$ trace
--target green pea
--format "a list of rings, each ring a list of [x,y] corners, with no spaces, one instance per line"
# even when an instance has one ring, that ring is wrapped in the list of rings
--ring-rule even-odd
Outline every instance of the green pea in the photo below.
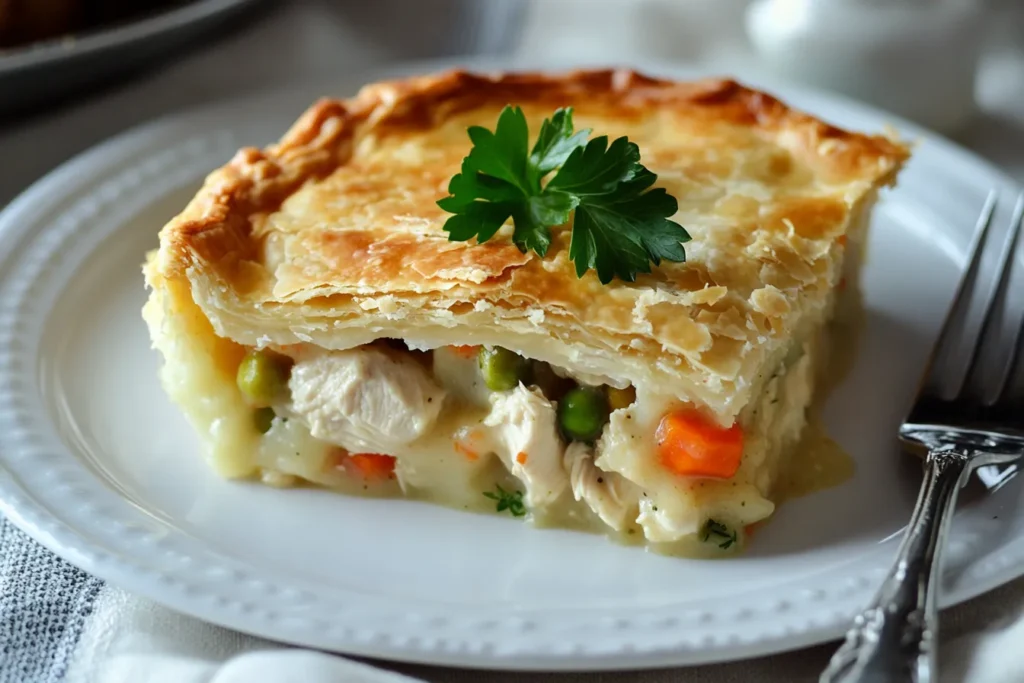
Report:
[[[263,434],[267,433],[271,428],[273,420],[276,416],[272,408],[268,407],[256,409],[253,414],[254,425],[259,432]]]
[[[527,379],[529,374],[529,362],[521,356],[507,349],[500,347],[481,347],[478,356],[479,367],[486,386],[493,391],[505,391],[515,388],[519,382]]]
[[[578,387],[569,391],[558,403],[558,416],[559,424],[564,434],[573,441],[593,442],[600,434],[608,420],[609,408],[607,397],[601,389],[588,387]]]
[[[249,404],[255,407],[266,407],[275,401],[286,388],[292,362],[289,358],[265,349],[250,351],[242,360],[238,368],[236,377],[237,385]]]

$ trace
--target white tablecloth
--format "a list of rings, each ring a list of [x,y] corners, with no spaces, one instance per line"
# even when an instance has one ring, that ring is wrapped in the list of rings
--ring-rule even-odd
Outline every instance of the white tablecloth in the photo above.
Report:
[[[421,19],[402,24],[388,23],[388,3],[287,1],[214,43],[196,49],[160,69],[72,103],[0,126],[0,205],[72,155],[143,121],[205,102],[301,80],[325,81],[389,61],[428,56],[443,41],[429,34],[442,24]],[[391,681],[339,658],[299,651],[267,652],[276,645],[198,622],[74,573],[33,544],[7,525],[0,524],[0,545],[7,560],[0,563],[0,594],[35,595],[4,574],[21,567],[46,587],[37,591],[79,591],[89,599],[75,614],[75,641],[63,646],[61,669],[45,680],[91,683],[234,682]],[[666,6],[667,0],[532,0],[512,47],[533,61],[543,58],[638,62],[648,58],[688,60],[720,73],[756,74],[756,66],[746,49],[739,20],[744,0],[678,0]],[[1024,621],[1018,621],[1024,601],[1024,583],[1018,582],[943,613],[943,681],[1024,682]],[[979,82],[980,115],[957,139],[1024,181],[1024,48],[1007,46],[987,56]],[[830,645],[744,662],[676,671],[531,675],[528,680],[574,683],[578,681],[657,683],[685,680],[694,682],[813,681],[835,647]],[[493,683],[525,680],[523,675],[381,664],[424,680]],[[0,662],[0,682],[25,680]],[[19,626],[0,600],[0,625]],[[409,3],[405,11],[430,13],[426,3]],[[561,28],[570,15],[576,23],[570,37]],[[46,582],[47,565],[63,580]],[[714,36],[712,43],[701,43],[701,37]],[[665,20],[668,7],[674,23]]]

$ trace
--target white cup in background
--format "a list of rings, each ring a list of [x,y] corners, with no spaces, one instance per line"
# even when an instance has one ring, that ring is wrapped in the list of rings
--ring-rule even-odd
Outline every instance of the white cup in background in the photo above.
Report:
[[[780,75],[839,92],[884,108],[940,132],[954,133],[969,121],[975,110],[975,80],[985,32],[986,9],[979,0],[755,0],[747,10],[746,31],[761,63]]]
[[[515,53],[536,60],[549,59],[556,62],[575,61],[606,64],[635,63],[651,60],[696,63],[712,60],[720,54],[729,54],[747,49],[743,18],[750,0],[521,0],[526,7],[522,34]]]

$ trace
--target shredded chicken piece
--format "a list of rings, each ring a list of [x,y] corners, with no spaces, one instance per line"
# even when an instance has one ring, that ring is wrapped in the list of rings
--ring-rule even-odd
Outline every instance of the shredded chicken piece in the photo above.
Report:
[[[437,420],[445,395],[422,365],[407,355],[366,347],[349,350],[325,353],[301,359],[293,367],[289,383],[292,399],[291,409],[307,423],[313,436],[353,451],[389,454],[429,432]]]
[[[618,531],[622,531],[637,517],[638,509],[639,488],[617,472],[606,472],[594,465],[594,455],[591,447],[581,442],[572,442],[565,451],[564,466],[568,473],[574,498],[578,501],[583,500],[602,521]]]
[[[698,533],[700,527],[703,522],[700,509],[690,504],[671,501],[667,502],[662,498],[657,502],[649,496],[640,500],[637,522],[643,527],[645,536],[651,542],[674,542],[685,536]]]
[[[569,480],[562,463],[563,446],[557,430],[555,405],[538,390],[530,390],[521,384],[511,391],[491,394],[492,409],[483,422],[491,430],[497,453],[511,473],[522,481],[526,487],[525,502],[529,508],[541,507],[554,501],[568,488]]]

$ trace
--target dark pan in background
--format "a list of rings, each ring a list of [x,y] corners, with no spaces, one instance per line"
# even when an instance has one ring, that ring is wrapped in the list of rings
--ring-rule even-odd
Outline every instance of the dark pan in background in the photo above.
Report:
[[[264,4],[267,0],[166,0],[162,2],[61,2],[53,0],[0,0],[0,116],[12,115],[82,91],[109,79],[141,69],[258,5]],[[30,6],[36,16],[26,16],[23,8]],[[68,9],[67,5],[78,5],[77,12]]]

